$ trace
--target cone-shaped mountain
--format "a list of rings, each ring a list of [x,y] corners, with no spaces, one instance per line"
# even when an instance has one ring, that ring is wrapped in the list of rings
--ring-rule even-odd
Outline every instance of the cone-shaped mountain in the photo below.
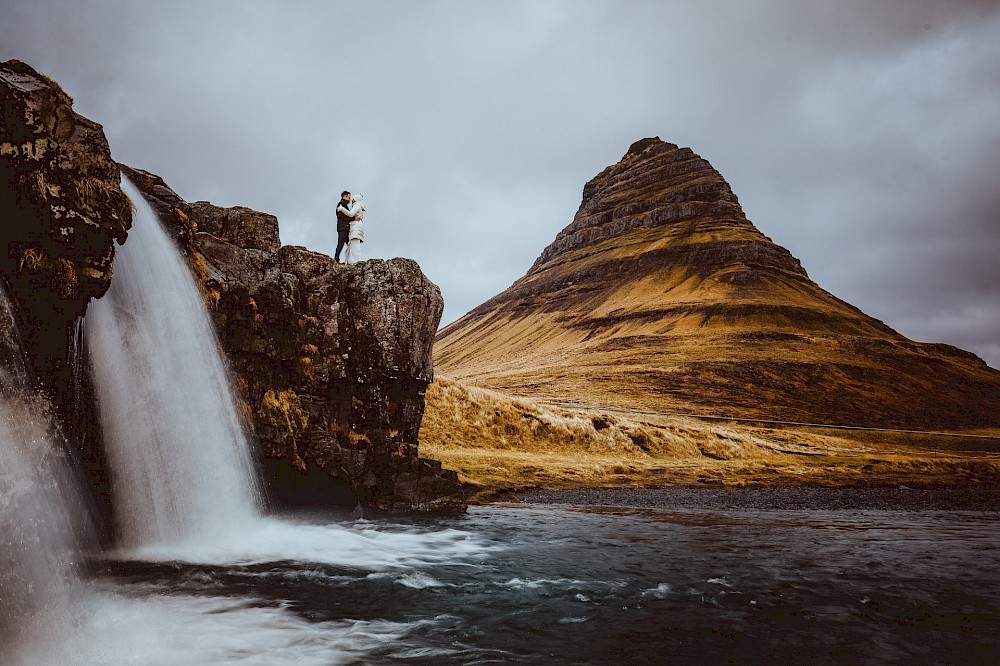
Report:
[[[662,411],[884,427],[981,427],[1000,424],[1000,373],[972,354],[947,345],[916,343],[817,286],[789,251],[772,242],[747,219],[734,193],[718,171],[691,150],[650,137],[632,145],[620,162],[605,169],[584,187],[582,203],[571,224],[543,251],[525,277],[439,332],[435,346],[435,365],[443,375],[518,394],[562,401]]]

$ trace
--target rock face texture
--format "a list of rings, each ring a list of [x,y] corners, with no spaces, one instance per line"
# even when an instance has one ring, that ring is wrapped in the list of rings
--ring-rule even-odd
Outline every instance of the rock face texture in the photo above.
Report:
[[[131,204],[120,188],[119,168],[112,159],[101,126],[73,112],[71,98],[56,84],[20,61],[0,62],[0,95],[3,117],[0,126],[0,273],[15,304],[15,314],[37,376],[42,378],[58,404],[65,404],[72,370],[69,360],[72,323],[83,313],[90,299],[103,295],[110,285],[115,241],[124,242],[132,219]]]
[[[417,440],[427,384],[433,379],[432,344],[444,305],[439,290],[411,259],[371,260],[351,266],[336,264],[330,257],[295,246],[281,246],[276,217],[244,208],[220,208],[205,202],[186,203],[157,176],[125,167],[129,175],[178,240],[200,282],[223,347],[233,366],[238,391],[244,402],[244,415],[259,443],[269,490],[278,501],[325,504],[353,502],[391,512],[422,511],[458,512],[466,508],[457,476],[434,461],[418,458]]]
[[[947,345],[915,343],[817,286],[794,257],[753,227],[724,178],[706,161],[688,149],[652,138],[633,143],[622,159],[585,184],[581,206],[573,220],[542,253],[524,278],[439,332],[435,346],[435,366],[443,375],[521,395],[628,408],[877,427],[951,428],[1000,426],[1000,373],[972,354]]]

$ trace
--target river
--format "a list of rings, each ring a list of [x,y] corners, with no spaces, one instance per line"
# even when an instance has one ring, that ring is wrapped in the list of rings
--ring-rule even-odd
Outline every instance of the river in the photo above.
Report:
[[[50,636],[32,648],[26,663],[133,664],[398,664],[849,663],[996,663],[1000,653],[1000,540],[995,513],[964,511],[781,511],[591,507],[511,504],[472,508],[465,517],[429,520],[365,520],[343,515],[298,514],[266,519],[270,526],[257,533],[226,536],[187,563],[162,553],[146,560],[103,558],[93,563],[77,600],[73,628],[57,640]]]

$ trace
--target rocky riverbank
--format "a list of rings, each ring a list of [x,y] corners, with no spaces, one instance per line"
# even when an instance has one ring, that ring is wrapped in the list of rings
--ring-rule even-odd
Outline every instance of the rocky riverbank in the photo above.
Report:
[[[887,487],[857,488],[790,487],[784,488],[692,488],[551,490],[533,489],[516,493],[513,498],[519,503],[625,507],[727,510],[800,510],[969,511],[1000,512],[1000,484],[979,486],[936,488]]]

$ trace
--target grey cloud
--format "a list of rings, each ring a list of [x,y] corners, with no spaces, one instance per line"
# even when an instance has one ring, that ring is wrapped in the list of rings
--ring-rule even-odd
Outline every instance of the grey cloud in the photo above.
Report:
[[[0,0],[0,58],[21,58],[59,81],[76,100],[78,111],[104,124],[117,159],[159,173],[186,198],[259,208],[280,216],[283,241],[332,251],[331,209],[342,187],[367,194],[371,256],[413,256],[444,291],[448,322],[514,282],[574,214],[584,182],[620,157],[632,141],[652,134],[694,148],[724,173],[757,227],[796,254],[820,285],[914,338],[959,343],[1000,367],[1000,330],[989,313],[998,310],[1000,207],[995,193],[1000,143],[1000,9],[995,3],[966,0],[718,1],[353,2],[194,0],[166,3],[128,1]]]

